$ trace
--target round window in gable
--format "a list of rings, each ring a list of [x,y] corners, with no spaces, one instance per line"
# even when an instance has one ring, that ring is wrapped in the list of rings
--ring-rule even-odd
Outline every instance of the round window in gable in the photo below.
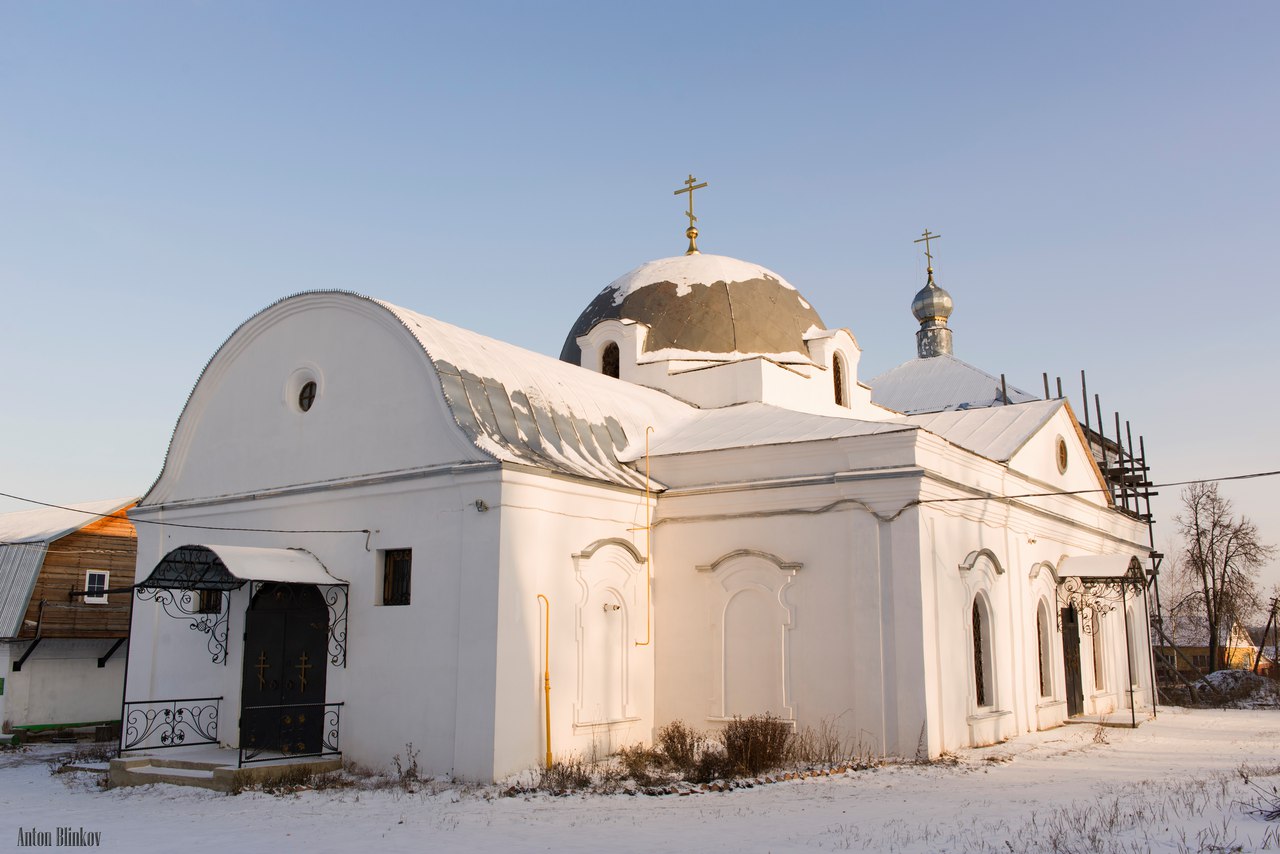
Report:
[[[311,408],[315,400],[317,391],[317,385],[315,381],[311,380],[305,383],[299,392],[298,399],[298,406],[302,412],[308,412]]]
[[[1064,438],[1058,435],[1056,445],[1056,456],[1057,466],[1060,474],[1065,474],[1068,466],[1068,449]]]
[[[281,390],[281,403],[288,409],[299,414],[307,413],[312,409],[320,395],[320,389],[323,382],[323,377],[319,369],[313,365],[303,365],[291,372]]]

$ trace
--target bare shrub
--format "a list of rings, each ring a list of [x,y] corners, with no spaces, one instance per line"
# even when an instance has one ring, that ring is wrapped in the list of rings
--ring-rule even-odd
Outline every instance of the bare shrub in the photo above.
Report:
[[[786,759],[793,736],[790,724],[770,714],[745,717],[736,716],[725,726],[722,736],[726,755],[731,766],[746,774],[755,775],[782,765]]]
[[[791,759],[800,764],[810,764],[833,765],[845,757],[842,733],[830,720],[823,719],[816,728],[808,726],[802,727],[791,741]]]
[[[396,779],[402,784],[407,784],[420,781],[420,769],[418,763],[418,759],[420,751],[414,748],[411,741],[405,745],[405,755],[403,761],[400,754],[395,754],[392,759]]]
[[[705,744],[707,738],[702,734],[693,730],[681,721],[677,720],[670,723],[660,729],[657,734],[657,742],[670,765],[677,770],[687,769],[695,766],[700,752]]]
[[[734,765],[730,760],[727,754],[719,745],[709,741],[704,746],[692,768],[688,769],[684,776],[689,782],[698,783],[707,783],[731,777],[734,771]]]
[[[553,793],[561,793],[589,788],[593,782],[590,764],[580,755],[575,753],[554,760],[550,766],[542,770],[536,788]]]
[[[654,774],[655,770],[661,768],[665,761],[664,755],[639,743],[631,746],[619,748],[616,755],[624,779],[633,779],[638,785],[645,786],[651,785],[660,779]]]

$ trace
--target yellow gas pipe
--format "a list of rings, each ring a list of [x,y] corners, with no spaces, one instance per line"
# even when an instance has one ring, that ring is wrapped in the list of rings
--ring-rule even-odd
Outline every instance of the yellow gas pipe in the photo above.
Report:
[[[550,607],[549,600],[544,594],[537,594],[537,598],[545,604],[545,629],[543,649],[544,665],[545,726],[546,734],[546,755],[545,760],[546,766],[549,770],[552,765],[550,702],[549,651],[549,637]]]

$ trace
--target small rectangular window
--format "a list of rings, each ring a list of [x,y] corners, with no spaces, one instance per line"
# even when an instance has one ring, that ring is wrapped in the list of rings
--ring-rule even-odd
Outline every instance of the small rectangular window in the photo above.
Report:
[[[411,575],[411,549],[385,550],[384,556],[382,605],[410,605]]]
[[[202,614],[219,614],[222,610],[222,591],[218,590],[198,590],[197,613]]]
[[[86,573],[85,592],[84,601],[88,604],[106,604],[109,596],[104,592],[108,589],[109,573],[105,571],[95,571],[91,570]]]

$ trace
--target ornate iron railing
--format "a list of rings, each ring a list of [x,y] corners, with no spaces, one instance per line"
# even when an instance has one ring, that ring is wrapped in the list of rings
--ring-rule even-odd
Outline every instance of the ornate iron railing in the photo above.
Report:
[[[217,730],[221,697],[138,701],[124,703],[120,751],[145,750],[218,743]]]
[[[331,703],[291,704],[252,706],[245,706],[241,712],[245,715],[277,710],[286,718],[285,723],[295,726],[300,725],[288,719],[296,716],[299,710],[320,710],[319,740],[313,747],[305,746],[293,749],[287,744],[282,744],[277,748],[266,745],[244,746],[243,716],[238,762],[240,766],[251,763],[276,761],[301,757],[340,757],[339,740],[340,713],[344,703]]]

